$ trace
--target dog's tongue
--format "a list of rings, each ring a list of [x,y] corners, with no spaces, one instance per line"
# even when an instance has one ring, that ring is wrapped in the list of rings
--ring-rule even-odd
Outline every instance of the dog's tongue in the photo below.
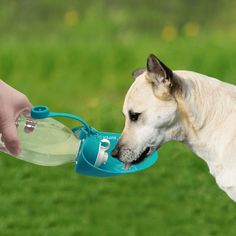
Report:
[[[124,163],[124,167],[127,171],[130,167],[131,165],[131,163],[126,163],[128,162]]]

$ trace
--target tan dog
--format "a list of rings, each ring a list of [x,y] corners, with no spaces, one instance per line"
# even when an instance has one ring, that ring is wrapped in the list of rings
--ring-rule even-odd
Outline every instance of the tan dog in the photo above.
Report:
[[[236,86],[231,85],[210,77],[190,71],[172,71],[153,55],[149,55],[147,62],[147,68],[138,70],[133,73],[136,78],[129,90],[126,96],[123,108],[123,112],[126,118],[125,125],[122,135],[116,147],[113,151],[112,155],[124,162],[127,168],[132,164],[140,162],[155,150],[165,143],[172,140],[177,140],[187,145],[199,156],[207,162],[211,173],[215,178],[218,185],[223,190],[236,202]]]

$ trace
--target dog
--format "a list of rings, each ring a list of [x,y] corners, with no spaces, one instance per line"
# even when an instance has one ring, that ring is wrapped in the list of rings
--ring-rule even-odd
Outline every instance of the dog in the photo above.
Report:
[[[146,68],[133,71],[134,81],[126,95],[123,107],[123,113],[125,117],[125,125],[120,138],[116,146],[112,152],[112,156],[125,163],[126,168],[133,164],[139,163],[163,144],[173,140],[179,141],[185,144],[191,148],[193,152],[206,161],[210,172],[215,178],[217,185],[234,201],[236,201],[236,86],[226,83],[199,73],[188,71],[173,71],[158,59],[155,55],[151,54],[148,58]]]

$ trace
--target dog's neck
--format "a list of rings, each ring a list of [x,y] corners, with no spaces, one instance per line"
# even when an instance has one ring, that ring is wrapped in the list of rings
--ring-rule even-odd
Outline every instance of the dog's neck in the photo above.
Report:
[[[230,122],[230,113],[234,112],[232,108],[236,101],[236,87],[197,73],[185,71],[175,71],[174,74],[176,81],[181,84],[182,93],[176,93],[175,98],[177,102],[180,119],[179,125],[181,125],[182,137],[186,137],[182,141],[188,145],[196,154],[205,160],[208,164],[214,162],[219,162],[221,157],[223,146],[226,145],[225,140],[222,140],[222,132],[217,131],[220,126],[224,127],[228,124],[225,122]]]

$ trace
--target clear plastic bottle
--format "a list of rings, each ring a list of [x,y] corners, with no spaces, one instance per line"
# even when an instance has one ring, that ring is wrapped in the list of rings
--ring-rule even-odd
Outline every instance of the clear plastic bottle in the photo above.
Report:
[[[80,146],[80,141],[71,130],[58,121],[52,118],[41,119],[37,120],[31,118],[30,115],[25,114],[20,116],[16,123],[18,136],[20,140],[21,146],[21,153],[16,158],[29,162],[40,165],[47,166],[55,166],[64,164],[70,162],[74,162],[78,151]],[[4,143],[0,140],[0,150],[4,152],[9,153],[5,147]]]

